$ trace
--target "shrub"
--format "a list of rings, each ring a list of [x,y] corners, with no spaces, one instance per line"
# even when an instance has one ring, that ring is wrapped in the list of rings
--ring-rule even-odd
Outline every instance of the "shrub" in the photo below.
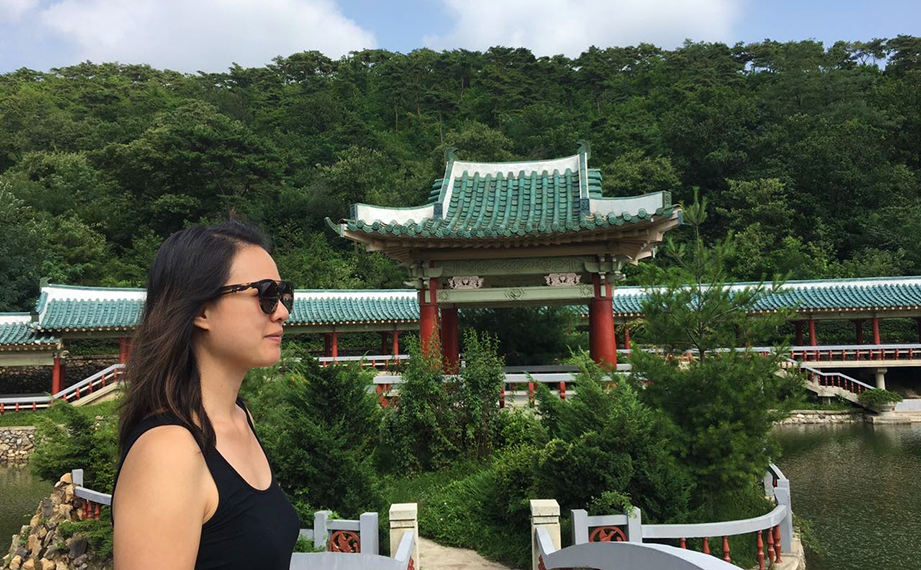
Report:
[[[63,400],[53,402],[52,413],[44,413],[36,417],[36,436],[35,449],[30,460],[31,468],[36,477],[55,483],[63,474],[78,468],[84,469],[84,486],[103,492],[111,492],[118,460],[117,447],[117,417],[113,414],[103,415],[96,419],[96,411],[93,406],[75,407]],[[60,424],[55,420],[62,419]]]
[[[251,408],[278,482],[290,497],[303,522],[309,526],[315,509],[331,509],[350,517],[368,510],[378,510],[382,503],[373,462],[380,422],[380,411],[375,395],[369,391],[373,372],[355,365],[320,366],[315,359],[294,348],[272,369],[252,372],[252,385],[247,387]],[[294,355],[301,358],[299,363],[293,360]]]
[[[877,407],[893,403],[901,402],[903,398],[901,395],[895,392],[883,389],[870,389],[860,393],[858,397],[858,401],[865,406]]]
[[[411,337],[407,342],[409,357],[403,368],[402,383],[399,388],[399,395],[385,411],[381,429],[381,463],[387,468],[405,473],[445,468],[458,458],[458,427],[452,396],[445,388],[439,343],[437,337],[432,340],[428,351],[423,351],[417,338]]]

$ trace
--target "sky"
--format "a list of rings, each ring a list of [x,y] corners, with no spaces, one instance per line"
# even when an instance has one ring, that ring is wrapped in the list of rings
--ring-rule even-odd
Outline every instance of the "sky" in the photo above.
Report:
[[[314,49],[334,58],[362,48],[380,48],[406,53],[419,48],[484,50],[496,45],[530,48],[537,56],[561,54],[575,57],[590,46],[630,46],[644,41],[670,50],[685,41],[754,42],[769,39],[780,41],[815,39],[829,46],[838,40],[861,40],[905,34],[921,36],[921,0],[880,0],[876,2],[849,0],[330,0],[0,0],[0,74],[24,67],[43,71],[84,61],[138,63],[190,73],[224,71],[234,63],[247,67],[263,66],[276,57]]]

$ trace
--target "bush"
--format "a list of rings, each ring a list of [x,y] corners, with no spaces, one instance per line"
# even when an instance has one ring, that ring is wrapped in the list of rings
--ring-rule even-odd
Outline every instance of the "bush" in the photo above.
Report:
[[[860,393],[858,397],[858,401],[865,406],[878,407],[894,403],[900,402],[904,399],[899,393],[882,389],[870,389]]]
[[[385,411],[381,429],[381,463],[387,469],[406,473],[432,470],[447,467],[458,458],[458,425],[451,394],[446,390],[438,340],[433,338],[428,351],[423,351],[417,338],[411,337],[407,342],[408,359],[403,367],[402,382],[399,388],[399,395]]]
[[[102,492],[111,493],[118,460],[117,443],[117,416],[113,414],[102,415],[97,419],[95,406],[75,407],[63,400],[54,401],[51,412],[36,416],[36,437],[35,448],[30,461],[32,471],[37,477],[55,483],[63,474],[79,468],[84,469],[84,486]]]
[[[380,422],[380,410],[375,395],[370,392],[373,371],[362,369],[356,364],[321,367],[315,359],[294,348],[273,368],[253,371],[245,383],[253,414],[278,482],[291,499],[305,525],[310,526],[315,509],[331,509],[350,517],[381,508],[382,500],[374,467],[374,454]],[[292,360],[295,355],[302,359],[299,363]]]

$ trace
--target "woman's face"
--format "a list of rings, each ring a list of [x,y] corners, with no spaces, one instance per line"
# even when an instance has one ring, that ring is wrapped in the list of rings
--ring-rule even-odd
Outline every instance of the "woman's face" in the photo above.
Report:
[[[196,319],[196,325],[208,331],[200,336],[201,346],[214,357],[227,364],[234,364],[245,370],[255,367],[271,366],[280,359],[282,324],[289,318],[289,313],[282,303],[278,302],[274,312],[270,315],[262,311],[258,298],[258,291],[253,287],[244,290],[225,294],[206,304],[202,312],[206,319]],[[269,253],[257,246],[242,246],[235,254],[229,275],[224,285],[244,284],[266,279],[281,280],[276,265]]]

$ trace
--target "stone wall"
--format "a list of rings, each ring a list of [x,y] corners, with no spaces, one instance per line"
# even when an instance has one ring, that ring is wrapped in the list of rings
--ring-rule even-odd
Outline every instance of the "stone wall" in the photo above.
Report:
[[[0,367],[0,394],[17,394],[46,392],[51,390],[52,374],[52,365],[45,366],[14,366]],[[104,355],[72,356],[64,359],[65,369],[64,388],[72,385],[101,370],[118,362],[118,354],[112,356]]]
[[[0,427],[0,462],[13,461],[26,461],[34,449],[35,435],[35,427],[31,426],[21,426],[19,427]]]
[[[860,410],[793,410],[789,417],[780,422],[779,425],[802,424],[830,424],[853,423],[860,423],[865,421],[865,413]]]
[[[59,528],[60,523],[67,521],[77,521],[83,519],[82,501],[75,497],[71,474],[67,473],[55,485],[51,495],[40,502],[29,524],[22,527],[19,534],[13,535],[9,553],[0,560],[0,568],[14,570],[112,570],[112,560],[100,560],[94,555],[86,538],[79,533],[65,539]]]

